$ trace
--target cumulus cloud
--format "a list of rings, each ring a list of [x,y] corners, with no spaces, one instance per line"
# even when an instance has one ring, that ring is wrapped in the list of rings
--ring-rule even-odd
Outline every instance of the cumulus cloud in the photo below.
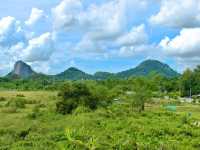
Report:
[[[137,10],[144,9],[147,5],[148,1],[144,0],[111,0],[103,3],[99,5],[93,3],[86,7],[83,7],[83,2],[80,0],[75,1],[71,0],[63,0],[59,5],[52,10],[54,18],[55,34],[60,32],[72,33],[69,35],[77,35],[80,40],[71,44],[71,53],[78,52],[77,56],[80,56],[80,52],[85,54],[89,56],[94,54],[99,55],[105,56],[106,51],[110,54],[110,49],[115,49],[116,51],[122,49],[135,49],[142,45],[147,44],[148,36],[145,31],[145,26],[141,25],[133,28],[129,31],[127,31],[128,19],[126,14],[130,14]],[[59,34],[56,34],[58,39]],[[130,10],[133,10],[131,13]],[[134,10],[132,9],[134,6]]]
[[[110,1],[100,6],[93,5],[88,8],[86,12],[82,12],[80,15],[80,24],[84,26],[88,31],[90,35],[93,39],[100,40],[106,40],[114,38],[120,34],[123,31],[125,23],[126,23],[125,13],[124,9],[125,5],[123,1],[117,1],[119,2],[114,1]]]
[[[52,54],[54,50],[52,38],[51,33],[47,32],[49,33],[45,33],[40,36],[33,39],[29,40],[28,45],[25,49],[23,49],[22,57],[25,61],[29,62],[40,61],[47,61],[50,57]]]
[[[150,22],[153,24],[158,24],[167,26],[171,27],[184,28],[199,27],[200,25],[200,1],[198,0],[162,0],[160,10],[157,14],[153,15],[150,19]]]
[[[148,44],[150,45],[146,44],[147,45],[143,44],[145,45],[141,45],[125,46],[121,47],[118,53],[117,52],[119,58],[120,57],[131,57],[139,55],[147,56],[151,56],[151,57],[155,58],[157,57],[158,59],[158,55],[159,49],[153,44]]]
[[[125,28],[127,21],[127,12],[128,8],[133,7],[136,9],[145,7],[148,1],[144,0],[111,0],[100,5],[92,4],[85,8],[83,8],[83,4],[81,0],[73,1],[75,0],[63,0],[58,6],[53,9],[54,22],[54,26],[58,29],[72,30],[75,29],[76,31],[79,30],[83,31],[83,32],[88,34],[95,40],[107,40],[115,38],[121,34],[125,29]],[[137,8],[134,7],[137,6]]]
[[[91,38],[98,39],[100,40],[105,39],[112,38],[119,34],[122,30],[123,24],[126,22],[123,20],[125,17],[124,12],[125,6],[124,1],[120,0],[121,1],[110,1],[99,6],[99,5],[92,4],[87,7],[88,8],[83,9],[83,6],[82,1],[78,0],[77,1],[71,0],[63,0],[58,6],[53,9],[54,23],[54,25],[56,29],[73,30],[79,30],[90,34]]]
[[[7,56],[10,59],[5,59],[9,62],[13,62],[18,60],[21,59],[31,62],[36,61],[46,61],[51,55],[54,49],[53,48],[53,41],[51,35],[51,33],[43,33],[39,36],[35,36],[39,34],[40,33],[35,30],[31,31],[24,27],[26,23],[26,25],[32,25],[39,21],[44,14],[43,11],[39,10],[40,9],[33,8],[32,13],[28,21],[24,22],[21,22],[10,16],[2,18],[0,21],[0,50],[2,54]]]
[[[127,46],[131,46],[136,45],[146,44],[148,40],[148,36],[146,32],[145,31],[145,26],[143,23],[142,25],[135,27],[132,28],[131,31],[125,34],[118,38],[117,43],[118,41],[119,45]]]
[[[32,26],[39,22],[44,20],[46,17],[47,19],[47,17],[44,12],[43,10],[36,8],[32,8],[32,10],[30,16],[26,22],[25,20],[25,24],[29,26]]]
[[[123,33],[122,34],[118,36],[118,38],[106,41],[98,40],[91,38],[90,34],[83,37],[80,42],[78,42],[72,50],[74,50],[70,52],[76,52],[80,53],[78,55],[82,54],[83,53],[89,55],[89,54],[93,54],[92,57],[94,54],[98,55],[102,54],[103,55],[101,56],[106,58],[107,56],[112,57],[118,56],[119,57],[129,57],[133,56],[142,51],[146,50],[146,47],[148,47],[148,36],[145,30],[145,25],[142,24],[142,25],[132,27],[132,28],[129,32]]]
[[[78,21],[78,16],[80,12],[81,11],[83,6],[82,5],[81,0],[63,0],[59,5],[52,9],[54,20],[54,27],[57,29],[61,28],[68,29],[75,25]]]
[[[125,46],[121,48],[120,47],[119,56],[122,57],[130,57],[136,54],[136,52],[135,47],[131,46],[127,47],[129,46]]]
[[[169,56],[172,56],[176,60],[179,65],[181,65],[182,70],[188,67],[193,68],[200,63],[200,28],[185,28],[187,29],[183,29],[179,32],[181,33],[175,37],[171,39],[169,37],[165,37],[160,43],[159,46],[162,48],[163,52]]]
[[[146,50],[148,49],[146,48],[151,46],[149,45],[148,44],[148,36],[145,30],[145,25],[143,24],[141,25],[132,27],[132,29],[128,32],[124,34],[121,35],[116,42],[118,46],[119,44],[120,49],[118,55],[121,57],[131,57],[137,55],[137,54]]]
[[[5,47],[9,47],[16,44],[21,41],[24,41],[25,38],[24,33],[22,29],[20,21],[18,21],[14,18],[9,16],[7,17],[5,17],[0,20],[0,46]]]
[[[182,29],[179,35],[172,39],[170,39],[167,37],[160,42],[160,46],[165,50],[167,54],[174,56],[181,57],[196,57],[196,56],[200,57],[200,28],[194,28],[190,29]]]
[[[89,53],[100,53],[104,50],[103,45],[102,45],[98,42],[91,40],[90,37],[86,36],[84,37],[83,37],[81,41],[78,43],[77,44],[73,50],[77,52],[78,52],[82,53],[81,52],[85,53],[87,51]]]

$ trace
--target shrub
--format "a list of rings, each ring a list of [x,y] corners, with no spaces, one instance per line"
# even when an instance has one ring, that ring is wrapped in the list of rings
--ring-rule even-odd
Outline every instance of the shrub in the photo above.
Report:
[[[20,98],[13,98],[15,99],[10,99],[6,104],[5,106],[8,107],[21,108],[25,108],[26,101],[24,99]]]
[[[79,106],[83,106],[88,107],[88,108],[93,110],[97,108],[98,106],[105,105],[106,102],[105,102],[109,97],[107,93],[105,92],[106,90],[101,87],[95,87],[94,85],[90,86],[90,87],[85,84],[81,83],[67,83],[69,84],[65,84],[61,90],[58,95],[59,95],[61,100],[56,104],[56,111],[62,114],[68,114],[70,113]]]
[[[26,97],[22,94],[17,94],[16,97]]]
[[[6,101],[6,98],[4,97],[0,97],[0,102]]]
[[[73,99],[66,99],[68,100],[62,99],[64,100],[60,101],[56,104],[56,108],[57,112],[61,113],[62,114],[68,114],[72,112],[78,105],[76,101]]]

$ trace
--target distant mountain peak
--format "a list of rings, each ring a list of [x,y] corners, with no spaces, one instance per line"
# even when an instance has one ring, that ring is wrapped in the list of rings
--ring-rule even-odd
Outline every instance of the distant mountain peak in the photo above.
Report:
[[[56,75],[55,76],[56,79],[61,79],[65,80],[63,79],[74,80],[89,79],[92,79],[92,75],[86,73],[74,67],[71,67],[69,68],[63,72]]]
[[[125,77],[125,78],[133,76],[146,76],[153,72],[156,73],[157,73],[163,76],[168,77],[175,77],[180,75],[175,71],[168,65],[157,60],[149,59],[147,60],[146,60],[141,63],[136,67],[132,69],[131,69],[118,73],[118,77]]]
[[[18,61],[14,64],[14,68],[12,72],[8,74],[10,75],[7,76],[17,76],[21,78],[26,78],[31,76],[35,74],[36,73],[32,70],[31,66],[30,66],[24,62],[20,60]]]
[[[155,65],[158,65],[170,67],[168,65],[164,63],[157,60],[151,59],[147,59],[149,60],[146,60],[140,63],[138,66],[145,65],[153,65],[151,64]]]
[[[163,63],[158,60],[150,59],[148,59],[144,61],[139,64],[152,63],[165,64]]]
[[[68,68],[66,71],[80,71],[82,70],[78,70],[80,69],[73,67]]]

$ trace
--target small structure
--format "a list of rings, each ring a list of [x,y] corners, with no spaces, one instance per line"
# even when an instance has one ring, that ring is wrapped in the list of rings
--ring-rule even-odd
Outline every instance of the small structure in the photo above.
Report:
[[[176,112],[177,108],[176,105],[167,105],[163,107],[165,108],[165,109],[172,112]]]
[[[193,98],[189,98],[185,97],[186,98],[180,98],[180,101],[183,102],[192,103],[193,102]]]

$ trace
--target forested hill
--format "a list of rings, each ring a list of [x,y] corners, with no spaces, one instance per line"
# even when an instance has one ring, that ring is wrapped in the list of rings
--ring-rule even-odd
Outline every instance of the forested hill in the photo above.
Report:
[[[76,68],[72,67],[63,72],[54,76],[56,78],[54,79],[69,80],[80,80],[85,79],[83,80],[88,79],[93,79],[93,76],[82,71]]]
[[[102,72],[98,72],[93,75],[84,72],[76,68],[72,67],[59,74],[51,76],[47,75],[44,75],[34,72],[30,66],[21,61],[16,62],[16,63],[12,72],[7,75],[7,77],[12,78],[16,78],[16,76],[19,78],[36,78],[36,79],[42,76],[42,78],[47,77],[45,78],[60,80],[77,80],[88,79],[101,80],[113,78],[118,78],[123,79],[128,78],[134,76],[146,76],[152,73],[160,74],[161,75],[167,77],[176,77],[180,75],[166,64],[163,63],[156,60],[146,60],[140,64],[136,67],[122,72],[116,73]]]
[[[156,73],[166,77],[175,77],[180,75],[170,67],[169,66],[169,65],[159,62],[161,61],[153,60],[147,60],[143,62],[136,67],[132,69],[127,70],[119,73],[117,73],[117,76],[121,78],[127,78],[133,76],[146,76],[150,74],[151,73]]]

